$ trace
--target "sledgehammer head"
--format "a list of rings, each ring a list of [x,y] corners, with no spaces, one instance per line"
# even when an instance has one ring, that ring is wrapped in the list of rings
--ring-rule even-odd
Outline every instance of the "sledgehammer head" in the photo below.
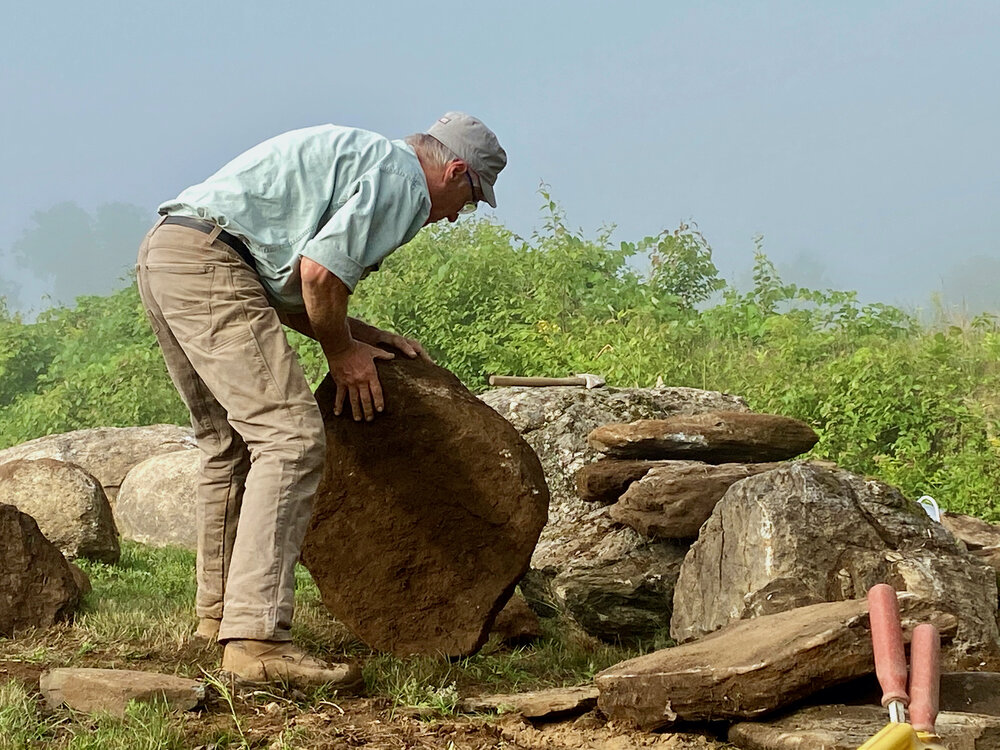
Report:
[[[604,386],[606,381],[603,377],[597,375],[585,373],[579,373],[575,376],[584,380],[584,384],[587,389],[591,389]]]

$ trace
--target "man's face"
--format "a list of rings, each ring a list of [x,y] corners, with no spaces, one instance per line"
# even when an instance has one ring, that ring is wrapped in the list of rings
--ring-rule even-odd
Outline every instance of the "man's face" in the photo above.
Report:
[[[480,194],[475,184],[475,179],[463,160],[455,160],[444,166],[434,174],[428,176],[428,188],[431,199],[431,210],[426,224],[434,223],[443,219],[454,222],[463,211],[463,206],[474,205],[478,202]]]

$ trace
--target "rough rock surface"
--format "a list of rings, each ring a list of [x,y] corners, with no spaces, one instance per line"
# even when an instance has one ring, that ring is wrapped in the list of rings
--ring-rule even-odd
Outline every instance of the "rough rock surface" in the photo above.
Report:
[[[335,390],[329,377],[315,394],[325,418],[328,442],[325,474],[315,502],[301,559],[317,582],[327,608],[370,646],[398,654],[431,653],[455,656],[473,653],[483,644],[495,617],[526,570],[538,536],[545,523],[549,497],[539,459],[513,427],[475,397],[450,373],[429,363],[400,357],[377,364],[386,402],[385,411],[370,424],[332,415]]]
[[[611,518],[631,527],[648,538],[696,538],[701,525],[709,518],[714,507],[734,482],[779,467],[779,463],[737,464],[731,463],[716,465],[690,461],[669,461],[652,468],[643,478],[632,484],[610,511]]]
[[[27,628],[45,628],[71,617],[80,600],[80,590],[70,566],[56,546],[44,538],[33,518],[11,505],[0,505],[0,577],[0,637],[12,637],[17,631]]]
[[[626,424],[605,424],[592,431],[588,437],[589,444],[597,450],[617,458],[678,459],[698,460],[713,463],[739,462],[746,463],[777,461],[795,457],[811,449],[819,437],[806,423],[784,416],[754,413],[716,411],[707,413],[672,417],[664,420],[643,419]]]
[[[667,630],[671,618],[674,586],[690,543],[673,540],[647,540],[630,528],[621,527],[611,520],[608,508],[601,507],[592,511],[577,522],[577,536],[551,552],[548,566],[531,569],[521,582],[521,590],[534,609],[544,616],[569,615],[586,633],[610,642],[631,642],[652,637]]]
[[[848,600],[814,605],[750,620],[739,621],[699,640],[631,659],[603,671],[594,678],[600,694],[598,707],[611,719],[623,721],[647,731],[664,727],[678,721],[712,721],[763,716],[831,686],[868,674],[874,667],[866,600]],[[909,639],[916,620],[934,623],[946,639],[957,625],[953,616],[934,612],[913,596],[899,599],[905,641]]]
[[[130,470],[121,486],[114,512],[122,538],[155,546],[178,546],[193,551],[197,547],[196,502],[196,486],[200,462],[200,452],[184,450],[161,454],[147,459]]]
[[[79,465],[100,481],[110,502],[114,505],[120,485],[131,468],[152,455],[196,447],[191,428],[160,424],[148,426],[117,428],[95,428],[42,437],[0,451],[0,464],[16,459],[53,458]]]
[[[729,741],[744,750],[854,750],[885,727],[887,723],[887,711],[879,706],[854,706],[832,705],[806,708],[769,722],[741,722],[731,726],[728,737]],[[942,744],[950,750],[994,750],[1000,747],[1000,719],[975,714],[942,712],[938,716],[936,728]]]
[[[533,567],[520,588],[533,608],[542,614],[566,613],[591,635],[612,640],[649,636],[668,627],[672,605],[673,585],[687,546],[667,541],[651,541],[611,520],[606,509],[580,498],[576,486],[576,473],[599,456],[586,442],[586,435],[600,424],[718,410],[745,410],[746,404],[736,396],[694,389],[661,387],[648,389],[503,388],[487,392],[480,397],[514,425],[539,456],[551,493],[548,524],[543,530],[532,559]]]
[[[976,562],[945,528],[931,520],[919,505],[906,499],[893,487],[840,470],[801,461],[735,483],[716,507],[684,561],[675,590],[672,636],[681,643],[706,634],[732,621],[780,611],[816,602],[863,598],[871,586],[882,581],[908,592],[959,618],[954,654],[994,653],[998,642],[996,577],[991,569]]]
[[[78,466],[54,459],[22,459],[0,464],[0,503],[13,505],[34,518],[45,537],[59,548],[68,559],[85,558],[111,564],[118,561],[120,554],[118,534],[108,499],[98,480]]]
[[[592,503],[609,504],[615,503],[628,489],[630,485],[646,476],[649,471],[668,462],[643,460],[601,459],[582,467],[576,474],[576,485],[578,494],[581,499]]]
[[[171,675],[128,670],[84,668],[59,668],[46,671],[40,676],[39,687],[50,708],[54,709],[64,705],[72,709],[86,713],[106,712],[122,717],[129,702],[165,702],[173,710],[181,711],[196,708],[205,699],[205,687],[200,682]]]

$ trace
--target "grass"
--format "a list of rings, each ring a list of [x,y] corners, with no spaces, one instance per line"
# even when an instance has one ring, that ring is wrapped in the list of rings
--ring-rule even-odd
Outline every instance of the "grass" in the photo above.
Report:
[[[73,623],[18,634],[15,639],[0,639],[0,663],[22,679],[0,679],[0,749],[117,750],[192,748],[298,748],[339,746],[334,738],[350,739],[353,724],[331,736],[336,719],[344,714],[343,701],[329,691],[235,694],[213,677],[219,665],[219,649],[195,642],[195,554],[179,549],[159,549],[125,541],[120,562],[114,565],[77,561],[89,576],[94,590],[87,595]],[[460,697],[483,693],[505,693],[587,682],[597,671],[640,652],[600,643],[551,619],[543,620],[544,636],[533,645],[510,648],[492,639],[477,655],[457,660],[425,655],[403,659],[372,652],[324,610],[318,589],[302,567],[296,573],[296,615],[293,633],[295,640],[320,657],[362,659],[369,694],[384,708],[419,707],[442,719],[454,714]],[[159,704],[132,704],[124,717],[79,715],[66,709],[48,710],[37,691],[37,676],[43,669],[66,666],[135,669],[163,672],[207,681],[213,696],[207,709],[200,714],[177,715]],[[303,716],[327,717],[313,726]]]

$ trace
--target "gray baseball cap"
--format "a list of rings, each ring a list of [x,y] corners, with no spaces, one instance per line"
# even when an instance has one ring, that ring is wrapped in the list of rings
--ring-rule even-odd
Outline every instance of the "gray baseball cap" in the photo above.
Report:
[[[461,112],[451,111],[440,117],[426,132],[435,138],[466,162],[478,176],[483,197],[491,207],[497,207],[494,186],[498,175],[507,163],[506,153],[499,143],[494,132],[476,118]]]

